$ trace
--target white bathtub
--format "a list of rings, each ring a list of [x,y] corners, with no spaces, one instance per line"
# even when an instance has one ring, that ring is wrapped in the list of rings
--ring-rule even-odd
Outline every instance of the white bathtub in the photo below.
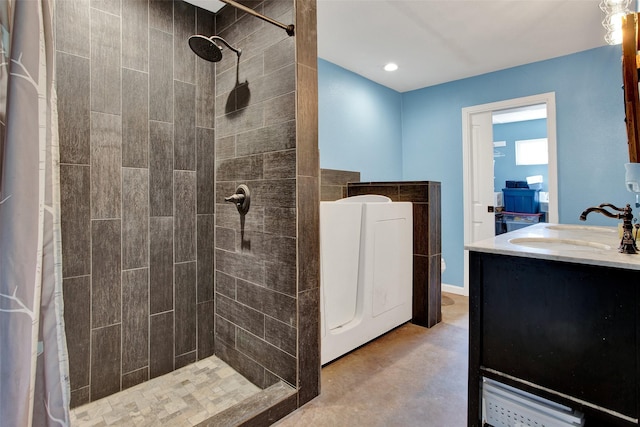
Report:
[[[321,271],[321,363],[325,364],[411,319],[412,315],[412,204],[408,202],[392,202],[388,197],[373,195],[346,198],[335,202],[321,202],[320,215]]]

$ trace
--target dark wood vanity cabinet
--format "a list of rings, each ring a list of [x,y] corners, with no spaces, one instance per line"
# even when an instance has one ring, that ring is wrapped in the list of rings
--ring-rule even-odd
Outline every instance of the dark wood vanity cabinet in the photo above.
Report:
[[[640,369],[640,271],[470,251],[470,319],[468,426],[481,426],[481,377],[492,379],[578,410],[585,414],[585,427],[638,426]]]

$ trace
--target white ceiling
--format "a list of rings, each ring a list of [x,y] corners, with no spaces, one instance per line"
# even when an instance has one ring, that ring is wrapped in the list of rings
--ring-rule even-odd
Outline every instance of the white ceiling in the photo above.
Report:
[[[581,51],[605,45],[602,22],[604,15],[599,6],[599,0],[317,0],[318,56],[324,59],[399,92],[404,92]],[[389,62],[396,62],[400,68],[394,72],[385,72],[382,67]]]

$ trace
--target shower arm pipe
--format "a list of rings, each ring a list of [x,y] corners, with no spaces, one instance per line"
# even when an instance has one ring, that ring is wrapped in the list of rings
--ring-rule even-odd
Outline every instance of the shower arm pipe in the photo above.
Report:
[[[285,30],[289,36],[294,36],[294,25],[292,24],[289,25],[283,24],[266,16],[263,15],[248,7],[238,3],[232,0],[219,0],[222,2],[245,12],[256,17],[272,24]]]

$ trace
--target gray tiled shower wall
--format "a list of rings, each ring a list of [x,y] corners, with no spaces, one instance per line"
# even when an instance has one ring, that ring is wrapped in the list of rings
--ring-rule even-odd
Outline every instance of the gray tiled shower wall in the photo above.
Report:
[[[73,407],[95,400],[183,366],[214,353],[262,388],[282,379],[297,388],[297,393],[256,418],[266,425],[316,396],[319,391],[319,174],[317,140],[316,0],[241,1],[245,4],[281,22],[296,22],[296,37],[288,37],[284,31],[226,5],[216,16],[178,0],[70,0],[57,3],[56,18],[58,93],[60,125],[64,297]],[[240,61],[228,48],[216,65],[197,58],[187,47],[190,34],[218,34],[243,51]],[[242,182],[252,190],[251,210],[242,221],[234,206],[223,201]]]
[[[181,1],[151,0],[94,1],[73,0],[56,2],[57,70],[60,144],[64,298],[73,407],[92,401],[214,354],[214,215],[215,119],[214,115],[215,65],[199,59],[188,49],[187,36],[197,33],[214,34],[214,15]]]

